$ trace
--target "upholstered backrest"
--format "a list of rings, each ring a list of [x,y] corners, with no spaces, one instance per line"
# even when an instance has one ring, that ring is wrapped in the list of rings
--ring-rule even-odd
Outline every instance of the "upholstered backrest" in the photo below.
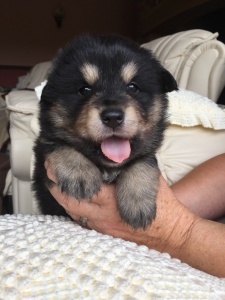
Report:
[[[174,76],[178,83],[179,87],[193,91],[211,99],[216,102],[225,84],[225,45],[217,40],[218,33],[212,33],[204,30],[195,30],[190,30],[181,32],[154,40],[142,46],[153,51],[156,56],[165,68]]]
[[[53,64],[49,61],[47,62],[42,62],[34,66],[29,73],[24,76],[21,76],[18,81],[18,83],[16,87],[18,89],[33,89],[37,86],[41,84],[47,77],[52,65]]]

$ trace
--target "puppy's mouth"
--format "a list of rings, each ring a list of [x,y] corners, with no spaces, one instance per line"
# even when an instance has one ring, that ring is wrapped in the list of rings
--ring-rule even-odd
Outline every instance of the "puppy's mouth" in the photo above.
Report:
[[[116,163],[121,163],[129,157],[131,153],[131,149],[130,142],[128,139],[125,139],[114,136],[107,138],[101,142],[101,149],[103,154],[110,160]]]

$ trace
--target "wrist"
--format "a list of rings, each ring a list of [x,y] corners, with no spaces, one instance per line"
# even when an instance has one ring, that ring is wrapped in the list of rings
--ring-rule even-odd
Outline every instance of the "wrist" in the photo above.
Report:
[[[180,255],[188,242],[192,231],[198,219],[198,217],[191,213],[184,205],[179,202],[165,181],[162,177],[160,177],[159,184],[159,189],[157,199],[157,211],[156,218],[148,229],[146,233],[148,237],[148,241],[147,241],[149,248],[153,248],[161,252],[165,252],[169,253],[172,257],[181,258]]]

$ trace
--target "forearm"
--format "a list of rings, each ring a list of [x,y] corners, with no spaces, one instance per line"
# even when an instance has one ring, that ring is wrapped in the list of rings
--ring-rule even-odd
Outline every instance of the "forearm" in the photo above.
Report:
[[[160,199],[157,204],[158,213],[156,221],[147,229],[145,239],[145,243],[149,248],[153,248],[159,251],[169,253],[172,257],[177,258],[193,267],[213,275],[221,277],[225,277],[225,226],[222,224],[202,219],[193,214],[177,200],[171,190],[167,186],[163,179],[161,177],[158,197],[158,201]],[[142,242],[144,243],[144,238]]]
[[[190,235],[186,243],[181,250],[179,258],[183,261],[196,268],[216,276],[221,277],[225,277],[225,225],[211,221],[201,219],[197,222],[195,222]]]
[[[221,217],[225,215],[225,154],[221,154],[221,155],[214,157],[195,168],[183,178],[171,186],[174,193],[179,200],[181,202],[191,211],[197,215],[203,218],[208,219],[216,219]]]

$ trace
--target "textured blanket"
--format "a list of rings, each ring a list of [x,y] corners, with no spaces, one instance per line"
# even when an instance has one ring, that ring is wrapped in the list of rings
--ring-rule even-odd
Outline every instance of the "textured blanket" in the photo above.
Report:
[[[146,246],[141,246],[105,235],[100,234],[93,230],[83,229],[71,221],[61,217],[17,215],[0,216],[0,299],[8,300],[21,299],[87,299],[94,300],[105,299],[109,300],[136,299],[215,299],[225,299],[225,279],[220,279],[194,269],[176,259],[172,259],[168,254],[150,250]]]
[[[216,130],[220,130],[225,129],[225,107],[223,108],[217,105],[216,103],[209,99],[196,93],[182,89],[178,90],[180,91],[175,91],[168,93],[169,105],[168,115],[170,124],[177,125],[184,127],[191,127],[195,126],[200,125],[206,128],[210,128]]]

